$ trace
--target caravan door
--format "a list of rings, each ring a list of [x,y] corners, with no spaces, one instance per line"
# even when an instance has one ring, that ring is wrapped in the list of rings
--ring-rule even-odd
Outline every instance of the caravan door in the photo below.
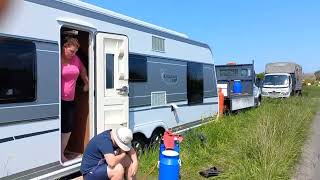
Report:
[[[128,127],[129,115],[129,102],[128,91],[129,93],[128,81],[129,77],[128,72],[128,38],[123,35],[119,35],[104,33],[97,33],[96,38],[96,92],[96,133],[100,133],[105,130],[114,128],[122,126]]]

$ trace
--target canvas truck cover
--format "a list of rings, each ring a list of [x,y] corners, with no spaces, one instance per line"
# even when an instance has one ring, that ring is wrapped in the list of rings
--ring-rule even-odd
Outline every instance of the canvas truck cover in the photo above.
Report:
[[[271,73],[295,73],[302,70],[301,66],[295,63],[285,62],[279,62],[277,63],[270,63],[266,64],[265,72],[266,74]]]

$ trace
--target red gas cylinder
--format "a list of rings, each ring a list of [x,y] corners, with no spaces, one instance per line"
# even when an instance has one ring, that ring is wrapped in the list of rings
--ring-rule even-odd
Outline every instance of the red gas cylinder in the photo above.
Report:
[[[219,88],[219,94],[218,92],[219,100],[219,116],[223,116],[224,110],[224,95],[222,91],[222,88]]]

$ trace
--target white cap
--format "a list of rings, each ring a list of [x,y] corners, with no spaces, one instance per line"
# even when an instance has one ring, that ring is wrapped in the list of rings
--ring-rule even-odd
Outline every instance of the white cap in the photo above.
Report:
[[[111,132],[113,136],[113,138],[114,140],[119,147],[124,151],[130,151],[131,147],[131,142],[133,138],[133,134],[131,130],[125,127],[119,127],[121,128],[114,129],[113,128]]]

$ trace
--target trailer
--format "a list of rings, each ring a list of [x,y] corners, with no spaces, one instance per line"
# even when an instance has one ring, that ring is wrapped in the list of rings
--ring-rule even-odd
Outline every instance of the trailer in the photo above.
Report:
[[[233,64],[221,65],[216,65],[216,73],[218,85],[218,88],[221,88],[223,93],[225,97],[224,99],[225,111],[230,112],[261,105],[260,104],[261,100],[261,94],[259,88],[255,84],[255,77],[254,64],[239,64],[231,63]],[[234,92],[234,86],[236,81],[241,83],[242,88],[242,92],[238,93]]]
[[[0,25],[0,161],[0,179],[55,179],[79,171],[81,156],[89,140],[97,134],[105,130],[121,126],[129,127],[134,133],[133,145],[138,150],[143,148],[145,144],[156,141],[166,129],[170,128],[174,131],[182,131],[199,126],[217,114],[218,110],[217,88],[214,63],[211,50],[208,45],[188,38],[187,35],[150,24],[76,0],[13,0],[11,9],[7,11]],[[88,71],[89,81],[89,93],[81,92],[81,82],[76,85],[76,105],[75,126],[67,147],[68,152],[81,155],[66,162],[61,162],[61,99],[60,95],[61,67],[60,57],[63,38],[71,34],[76,37],[81,45],[77,54]]]

